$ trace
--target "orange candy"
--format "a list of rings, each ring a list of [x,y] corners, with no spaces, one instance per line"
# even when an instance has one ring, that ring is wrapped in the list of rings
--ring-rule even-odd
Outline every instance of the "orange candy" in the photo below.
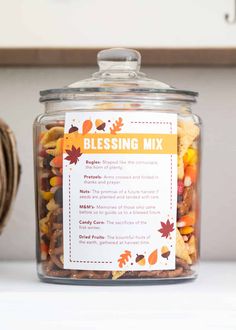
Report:
[[[197,178],[197,167],[195,166],[187,166],[185,169],[185,178],[188,177],[190,178],[192,183],[195,183]]]
[[[48,249],[49,249],[47,245],[43,242],[41,242],[40,247],[41,252],[43,252],[48,253]]]
[[[53,187],[57,186],[61,186],[62,184],[62,177],[60,176],[55,176],[51,178],[50,181],[50,185]]]
[[[195,216],[193,212],[189,212],[188,214],[181,217],[178,221],[178,223],[181,223],[182,225],[182,227],[189,226],[193,226],[195,223]]]
[[[56,145],[56,149],[57,155],[61,155],[63,152],[64,139],[63,138],[59,138],[57,141]]]
[[[190,226],[186,227],[184,227],[179,229],[179,230],[181,234],[182,235],[186,235],[191,234],[194,230],[194,228]]]
[[[53,196],[54,195],[50,192],[42,191],[40,191],[41,195],[44,200],[49,201]]]
[[[195,165],[197,163],[198,159],[198,154],[196,149],[192,148],[188,148],[188,149],[183,158],[184,163],[185,167],[189,165]]]
[[[61,154],[60,156],[58,156],[54,157],[50,163],[51,166],[54,167],[61,168],[63,165],[63,158]]]

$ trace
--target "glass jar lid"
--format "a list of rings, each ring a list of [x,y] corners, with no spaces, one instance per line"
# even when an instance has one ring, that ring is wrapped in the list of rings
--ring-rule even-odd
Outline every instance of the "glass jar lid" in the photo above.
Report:
[[[144,73],[140,72],[141,56],[139,52],[135,50],[122,48],[114,48],[100,51],[97,56],[97,62],[100,70],[87,79],[78,81],[64,87],[64,88],[44,90],[40,92],[40,102],[51,101],[78,100],[82,98],[97,98],[101,99],[103,96],[107,100],[109,97],[114,100],[125,99],[148,99],[168,101],[180,101],[195,102],[199,93],[186,90],[179,90],[160,81],[148,78]]]

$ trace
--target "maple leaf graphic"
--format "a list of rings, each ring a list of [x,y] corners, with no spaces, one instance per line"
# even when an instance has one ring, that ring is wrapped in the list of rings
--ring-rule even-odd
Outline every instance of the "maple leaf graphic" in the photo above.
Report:
[[[165,224],[165,222],[161,222],[161,224],[162,228],[158,230],[162,235],[161,237],[162,237],[169,238],[167,237],[171,234],[170,233],[174,231],[174,223],[170,223],[170,222],[168,219]]]
[[[80,148],[76,149],[73,145],[71,150],[68,150],[67,148],[66,152],[68,155],[65,159],[71,162],[69,163],[71,164],[77,164],[78,160],[78,158],[83,154],[80,152]]]

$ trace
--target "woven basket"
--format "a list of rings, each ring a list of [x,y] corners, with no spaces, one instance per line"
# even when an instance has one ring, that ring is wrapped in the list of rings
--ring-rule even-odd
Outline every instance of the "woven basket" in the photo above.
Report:
[[[0,234],[9,217],[9,213],[17,191],[20,177],[20,167],[19,160],[16,147],[16,141],[13,133],[6,123],[0,119]]]

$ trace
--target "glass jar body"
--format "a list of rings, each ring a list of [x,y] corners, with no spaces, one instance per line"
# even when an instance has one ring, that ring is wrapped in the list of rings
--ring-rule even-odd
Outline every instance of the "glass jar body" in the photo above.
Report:
[[[169,281],[191,280],[197,277],[197,267],[199,259],[200,217],[200,118],[192,113],[189,104],[178,102],[167,103],[163,102],[156,104],[146,102],[116,101],[111,102],[83,102],[69,101],[52,103],[54,102],[46,102],[46,113],[37,118],[34,125],[35,188],[36,196],[36,242],[38,269],[38,274],[41,280],[48,282],[78,284],[112,284],[117,285],[125,283],[133,284],[158,283]],[[63,181],[62,161],[63,147],[61,143],[64,135],[65,114],[70,111],[81,113],[105,112],[114,111],[123,112],[125,117],[125,112],[143,113],[145,119],[145,113],[175,113],[177,117],[177,158],[178,162],[177,175],[178,179],[176,194],[177,198],[176,217],[176,248],[175,269],[166,270],[136,271],[130,271],[120,272],[108,270],[85,270],[81,267],[79,270],[64,268],[63,253]],[[56,156],[58,164],[54,165]]]

